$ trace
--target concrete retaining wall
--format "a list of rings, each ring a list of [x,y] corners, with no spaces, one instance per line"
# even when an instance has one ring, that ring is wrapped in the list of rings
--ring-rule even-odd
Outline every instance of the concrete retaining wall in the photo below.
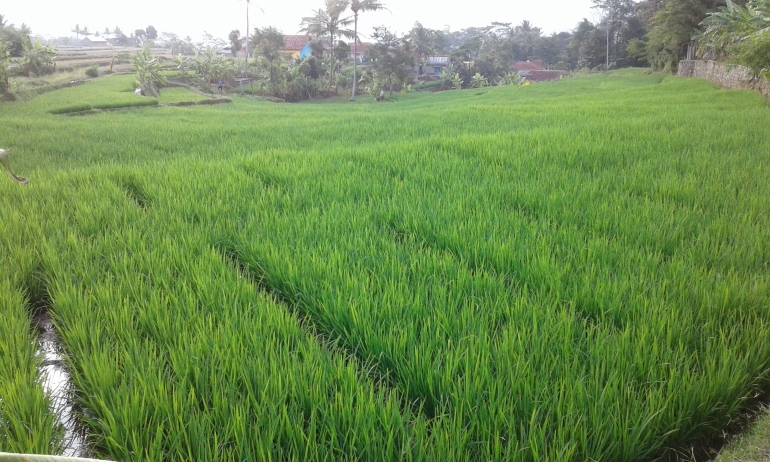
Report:
[[[693,77],[706,79],[726,88],[748,89],[758,91],[766,97],[770,97],[770,84],[765,76],[754,77],[749,69],[743,66],[713,61],[691,60],[684,60],[679,62],[679,68],[678,75],[685,77]]]

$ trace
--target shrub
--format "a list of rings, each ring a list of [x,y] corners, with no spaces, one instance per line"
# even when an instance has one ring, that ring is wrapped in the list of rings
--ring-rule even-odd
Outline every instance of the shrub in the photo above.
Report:
[[[95,64],[86,69],[85,73],[88,77],[92,78],[96,78],[100,76],[98,65]]]

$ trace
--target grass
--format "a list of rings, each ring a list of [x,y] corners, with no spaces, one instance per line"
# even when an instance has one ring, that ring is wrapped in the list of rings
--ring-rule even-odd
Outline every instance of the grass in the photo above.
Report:
[[[731,443],[724,450],[715,460],[715,462],[760,462],[770,460],[770,414],[766,408],[763,417],[754,425],[753,429]]]
[[[62,118],[47,111],[76,102],[93,105],[120,96],[120,76],[0,106],[0,140],[14,151],[14,169],[32,182],[26,188],[0,181],[1,257],[13,263],[1,273],[16,301],[3,309],[22,321],[7,329],[24,335],[23,295],[35,280],[47,291],[95,453],[118,460],[345,459],[378,460],[647,460],[670,457],[716,435],[770,379],[770,328],[770,225],[767,208],[770,144],[766,136],[770,107],[760,96],[744,91],[720,91],[705,82],[626,71],[529,86],[407,95],[390,104],[333,102],[289,105],[235,98],[234,104],[103,113],[86,118]],[[3,408],[4,421],[50,420],[45,408]],[[19,370],[34,370],[34,358],[22,356],[0,371],[0,382]],[[56,441],[40,428],[38,441]],[[20,438],[6,431],[5,442]]]

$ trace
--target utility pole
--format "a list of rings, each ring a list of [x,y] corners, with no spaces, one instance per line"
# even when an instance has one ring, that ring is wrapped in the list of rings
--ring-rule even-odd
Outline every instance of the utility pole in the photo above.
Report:
[[[605,71],[609,71],[609,40],[611,24],[611,10],[608,14],[607,32],[606,39],[606,66]]]
[[[245,59],[245,63],[244,76],[246,76],[248,72],[248,68],[249,46],[249,6],[250,0],[246,0],[247,7],[246,12],[246,19],[247,23],[246,32],[246,38]]]

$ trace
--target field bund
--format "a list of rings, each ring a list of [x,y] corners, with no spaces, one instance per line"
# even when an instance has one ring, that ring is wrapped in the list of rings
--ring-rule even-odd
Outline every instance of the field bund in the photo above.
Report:
[[[330,101],[291,105],[241,99],[219,106],[147,107],[75,117],[51,114],[60,108],[131,100],[131,77],[112,77],[0,107],[0,148],[13,148],[13,168],[31,184],[0,183],[0,451],[60,453],[68,446],[37,373],[43,359],[36,356],[31,320],[42,309],[51,316],[61,342],[57,351],[69,369],[71,409],[85,428],[91,455],[121,461],[229,460],[649,461],[710,443],[770,381],[770,136],[770,107],[758,93],[715,89],[709,82],[627,71],[533,85],[407,95],[392,103]]]

